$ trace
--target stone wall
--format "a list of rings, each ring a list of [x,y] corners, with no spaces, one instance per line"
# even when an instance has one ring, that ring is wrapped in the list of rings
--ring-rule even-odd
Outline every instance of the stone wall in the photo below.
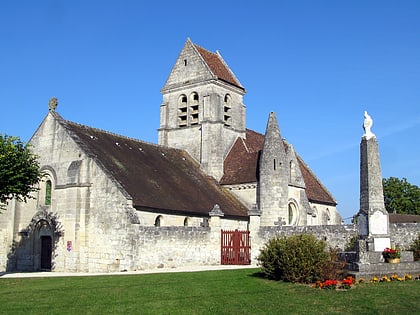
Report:
[[[213,232],[207,227],[143,227],[139,226],[133,239],[133,259],[127,269],[136,270],[162,268],[174,268],[182,266],[213,265],[220,265],[220,231]]]
[[[394,243],[401,246],[405,249],[408,249],[420,233],[420,223],[393,223],[395,224],[390,224],[390,228],[391,240],[396,242]]]
[[[353,224],[349,224],[345,225],[335,225],[313,226],[281,226],[260,227],[257,233],[251,234],[251,238],[252,252],[251,257],[255,259],[258,255],[260,250],[268,240],[277,236],[288,236],[306,233],[315,235],[319,239],[321,239],[327,242],[328,246],[342,250],[344,250],[352,238],[357,235],[357,226]],[[396,224],[390,224],[390,229],[391,239],[397,244],[407,250],[417,237],[420,232],[420,223],[398,223]]]

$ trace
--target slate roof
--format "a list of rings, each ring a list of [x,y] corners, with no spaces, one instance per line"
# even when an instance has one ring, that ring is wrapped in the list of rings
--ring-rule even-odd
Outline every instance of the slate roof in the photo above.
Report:
[[[257,182],[257,177],[259,158],[259,152],[262,150],[264,142],[264,135],[248,129],[246,131],[246,139],[238,138],[232,148],[225,160],[224,167],[224,175],[221,180],[221,185],[231,185]],[[298,162],[305,183],[307,196],[310,201],[330,205],[337,205],[336,201],[310,169],[298,155]]]
[[[211,52],[195,44],[194,46],[208,66],[213,74],[219,79],[226,82],[231,84],[243,90],[245,90],[233,73],[229,68],[222,58],[220,54]]]
[[[125,191],[132,198],[134,208],[151,211],[155,210],[172,213],[180,213],[200,215],[207,215],[217,203],[226,217],[248,217],[247,208],[229,193],[215,180],[201,171],[198,164],[185,151],[140,141],[64,120],[55,112],[55,116],[68,131],[72,137],[83,149],[86,153],[97,161],[103,168]]]

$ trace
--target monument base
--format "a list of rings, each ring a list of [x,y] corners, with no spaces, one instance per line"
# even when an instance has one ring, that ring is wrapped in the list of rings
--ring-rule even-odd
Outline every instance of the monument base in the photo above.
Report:
[[[362,263],[359,258],[360,253],[354,252],[345,252],[339,253],[339,260],[346,263],[345,268],[347,274],[357,279],[363,278],[367,281],[374,277],[391,276],[395,274],[402,276],[410,274],[411,275],[416,275],[420,274],[420,261],[414,261],[413,251],[402,251],[401,253],[400,264],[395,261],[391,262],[386,262],[381,252],[372,252],[365,252],[362,257],[364,258]]]

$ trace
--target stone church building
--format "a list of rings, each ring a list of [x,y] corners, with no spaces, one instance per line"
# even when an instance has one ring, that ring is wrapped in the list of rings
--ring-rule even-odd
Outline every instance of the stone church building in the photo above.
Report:
[[[34,271],[41,270],[101,272],[212,264],[220,264],[221,230],[250,230],[253,244],[260,244],[258,231],[259,227],[333,225],[342,223],[334,198],[296,152],[293,147],[282,138],[275,113],[269,113],[265,135],[246,129],[246,108],[242,100],[246,91],[219,53],[211,52],[187,40],[162,90],[163,101],[160,107],[160,124],[157,145],[68,121],[58,114],[56,98],[50,101],[49,111],[29,142],[40,163],[45,176],[35,197],[26,203],[12,202],[0,216],[0,270],[17,271]]]

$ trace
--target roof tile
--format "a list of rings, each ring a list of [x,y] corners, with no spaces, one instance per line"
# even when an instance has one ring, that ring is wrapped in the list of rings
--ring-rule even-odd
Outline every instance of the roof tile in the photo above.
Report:
[[[221,184],[226,185],[230,185],[257,182],[259,157],[259,152],[262,150],[264,141],[264,135],[248,129],[246,129],[246,139],[238,138],[225,160],[224,167],[224,175],[221,180]],[[305,183],[307,196],[310,201],[331,205],[336,205],[336,201],[300,157],[298,155],[299,166]]]
[[[223,61],[219,54],[213,53],[195,44],[194,46],[200,54],[209,67],[212,72],[216,76],[221,80],[231,84],[244,90],[244,89],[240,83],[235,77],[228,67]]]

